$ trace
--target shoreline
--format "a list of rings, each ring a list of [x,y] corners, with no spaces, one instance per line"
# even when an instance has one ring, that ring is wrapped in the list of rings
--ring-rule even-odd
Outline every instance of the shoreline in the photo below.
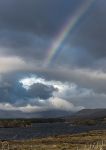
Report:
[[[36,147],[36,150],[40,150],[44,149],[49,150],[53,149],[54,150],[63,150],[61,149],[70,150],[68,149],[75,150],[77,148],[82,148],[82,150],[83,150],[83,147],[88,146],[88,147],[93,145],[97,145],[97,144],[106,146],[106,130],[99,131],[94,131],[90,132],[78,134],[66,135],[57,136],[53,137],[44,138],[29,140],[24,140],[18,141],[20,140],[12,141],[0,141],[0,146],[3,146],[4,143],[5,145],[6,146],[10,148],[8,149],[12,148],[16,148],[16,150],[26,148],[26,150],[29,150],[29,147],[31,150],[35,150]]]

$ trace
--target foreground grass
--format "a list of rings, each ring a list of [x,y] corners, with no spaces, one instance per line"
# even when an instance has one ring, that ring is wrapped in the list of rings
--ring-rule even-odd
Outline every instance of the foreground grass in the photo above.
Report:
[[[93,131],[91,132],[86,133],[71,135],[59,136],[44,138],[40,139],[36,139],[28,141],[14,141],[2,142],[0,144],[0,150],[4,148],[5,150],[6,148],[6,147],[10,150],[106,150],[106,131]]]

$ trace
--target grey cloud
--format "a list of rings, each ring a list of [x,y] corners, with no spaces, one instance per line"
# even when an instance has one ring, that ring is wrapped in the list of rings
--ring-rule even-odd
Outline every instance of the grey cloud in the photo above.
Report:
[[[37,84],[33,84],[28,91],[28,93],[29,97],[36,98],[34,97],[42,99],[47,99],[53,96],[53,92],[59,90],[57,89],[52,86],[50,86],[44,85],[40,83],[35,83]]]
[[[0,54],[6,56],[17,56],[22,58],[23,59],[28,61],[29,59],[30,63],[32,61],[36,61],[34,60],[39,61],[44,60],[46,56],[46,52],[48,48],[49,42],[50,40],[46,38],[34,35],[35,34],[26,33],[22,32],[10,31],[1,31],[0,34]]]
[[[9,78],[9,75],[8,77],[4,76],[3,78],[2,76],[2,79],[0,83],[0,102],[5,103],[7,102],[16,105],[14,104],[19,105],[26,105],[31,102],[31,99],[35,99],[34,102],[36,104],[38,104],[38,99],[41,99],[45,100],[53,96],[53,92],[57,91],[57,89],[52,86],[42,85],[44,84],[39,83],[33,84],[30,88],[29,90],[26,90],[19,81],[20,77],[19,79],[18,76],[14,78],[13,76]]]
[[[67,101],[75,105],[76,106],[84,106],[85,108],[89,108],[92,104],[92,108],[100,107],[104,107],[106,106],[105,99],[106,95],[105,86],[106,84],[105,73],[98,74],[94,74],[97,72],[87,71],[89,72],[82,70],[75,70],[71,71],[71,72],[67,70],[63,71],[57,70],[59,71],[53,70],[50,72],[43,73],[37,71],[38,75],[40,78],[44,78],[48,81],[54,80],[55,81],[61,81],[64,86],[67,82],[68,88],[69,89],[66,89],[65,93],[59,93],[62,95],[58,95],[59,90],[52,86],[48,86],[40,83],[34,84],[33,84],[30,88],[26,93],[26,89],[23,88],[21,84],[17,82],[20,79],[27,77],[31,77],[29,73],[24,73],[19,74],[18,72],[15,74],[11,73],[4,76],[4,78],[1,78],[0,97],[1,103],[6,102],[10,103],[13,105],[20,107],[29,104],[33,106],[41,106],[43,110],[44,107],[45,109],[45,106],[52,108],[51,105],[49,106],[48,99],[53,96],[54,100],[56,96],[66,100]],[[71,89],[70,84],[74,82],[76,86],[75,89]],[[56,106],[57,106],[58,102],[60,104],[58,100],[56,100]],[[57,93],[56,95],[53,95],[53,91]],[[38,100],[43,100],[43,103]],[[8,94],[7,96],[7,92],[8,90]],[[4,95],[6,96],[8,97],[4,97]],[[33,75],[34,77],[34,72]]]
[[[43,76],[48,80],[54,80],[52,79],[59,81],[72,83],[72,82],[77,84],[79,87],[91,89],[97,93],[106,93],[106,89],[105,91],[106,85],[106,72],[104,72],[100,70],[91,70],[75,68],[71,68],[67,69],[63,68],[64,69],[59,68],[57,69],[50,69],[39,71],[38,71],[39,73],[38,74]]]
[[[85,19],[79,27],[78,25],[78,27],[74,33],[74,37],[73,35],[70,39],[70,43],[72,47],[73,48],[77,49],[77,53],[82,56],[82,59],[84,63],[88,66],[92,67],[93,63],[95,66],[95,62],[97,62],[102,59],[105,59],[106,57],[106,47],[105,43],[106,35],[105,31],[106,23],[106,16],[105,18],[106,11],[105,7],[106,5],[106,1],[104,0],[97,0],[95,4],[92,8],[90,13],[88,15],[87,14]],[[83,51],[85,51],[86,55],[83,56]],[[97,67],[96,65],[95,67]],[[80,65],[80,62],[79,63]]]
[[[0,3],[0,16],[1,14],[0,21],[0,53],[4,55],[13,55],[21,57],[26,60],[33,61],[37,64],[38,63],[42,64],[44,59],[46,59],[48,51],[48,49],[52,43],[53,38],[54,38],[65,23],[68,17],[73,16],[73,15],[76,10],[86,1],[82,0],[76,2],[73,0],[66,0],[68,1],[63,0],[55,1],[57,0],[51,1],[53,0],[47,0],[43,2],[42,0],[38,1],[39,0],[32,1],[34,0],[28,1],[30,0],[17,1],[11,0],[8,2],[1,0]],[[69,64],[69,63],[78,64],[81,59],[73,55],[73,57],[77,61],[70,62],[70,58],[68,56],[72,55],[70,52],[65,50],[65,52],[68,61],[64,62],[62,58],[61,60],[63,64],[64,63]],[[64,53],[63,54],[65,57]]]
[[[106,95],[105,94],[101,94],[95,93],[94,95],[90,95],[82,97],[76,97],[72,99],[71,100],[73,104],[73,101],[75,105],[79,105],[79,104],[84,106],[86,108],[93,108],[91,109],[96,108],[106,108]]]
[[[31,104],[40,105],[38,99],[42,99],[45,100],[53,96],[53,93],[57,90],[53,86],[49,86],[41,84],[34,84],[27,92],[18,81],[21,78],[36,74],[40,77],[45,78],[47,81],[52,80],[60,81],[63,83],[75,83],[78,87],[76,95],[71,101],[70,90],[69,93],[70,97],[63,97],[70,101],[74,104],[89,107],[95,107],[102,106],[100,107],[106,106],[105,101],[106,87],[106,67],[105,63],[106,55],[106,48],[105,43],[106,35],[105,31],[106,25],[106,0],[96,0],[93,5],[90,9],[77,23],[73,28],[72,32],[70,33],[62,44],[60,48],[60,52],[58,56],[50,66],[46,68],[42,67],[45,61],[53,41],[58,34],[61,29],[66,21],[68,17],[73,16],[74,12],[86,1],[84,0],[77,1],[73,0],[18,0],[0,0],[0,59],[3,58],[3,60],[0,60],[0,72],[4,69],[8,72],[13,71],[13,72],[5,74],[0,83],[0,102],[8,102],[15,105],[25,105],[27,102]],[[88,97],[78,97],[81,89],[91,90],[95,95],[93,95],[90,93]],[[100,106],[100,98],[102,102]]]
[[[1,16],[0,21],[1,19],[0,28],[1,29],[0,36],[0,53],[4,55],[13,55],[21,57],[26,61],[32,61],[41,65],[47,57],[48,50],[53,41],[52,41],[60,30],[63,25],[66,21],[69,16],[73,15],[76,10],[80,8],[80,7],[85,1],[81,0],[76,2],[73,0],[69,1],[62,0],[56,1],[46,0],[45,2],[36,0],[35,1],[31,0],[24,1],[14,1],[12,0],[8,2],[1,0],[0,2],[1,6],[0,12]],[[78,23],[73,30],[73,32],[68,35],[67,40],[62,44],[63,49],[59,55],[57,61],[53,63],[56,65],[72,66],[85,67],[92,68],[97,67],[96,62],[106,57],[105,46],[105,26],[106,22],[105,15],[105,7],[102,8],[106,2],[103,0],[101,1],[97,0],[93,6],[83,18],[82,20],[78,22]],[[68,48],[66,47],[68,43]]]
[[[61,51],[55,63],[55,67],[57,65],[62,65],[66,67],[72,66],[82,68],[88,68],[92,69],[96,68],[97,69],[101,69],[104,64],[102,63],[98,67],[98,62],[103,60],[106,59],[106,46],[105,42],[106,36],[105,30],[106,24],[106,16],[105,18],[106,10],[106,1],[104,0],[97,0],[93,5],[87,14],[84,16],[82,20],[78,22],[78,23],[73,29],[71,33],[70,32],[67,38],[64,42],[60,49],[62,49],[59,51]]]
[[[1,0],[0,3],[0,14],[1,25],[0,23],[1,28],[16,29],[16,30],[27,31],[36,33],[40,34],[44,33],[45,34],[55,33],[58,28],[59,30],[59,26],[63,23],[67,16],[68,15],[78,6],[76,5],[80,5],[83,0],[80,0],[80,2],[74,2],[74,0],[68,1],[70,0],[64,1],[66,0],[57,0],[59,1],[53,0],[55,1],[49,0],[44,0],[46,1],[38,0],[40,1],[36,0],[22,0],[24,1],[18,0],[11,0],[7,2],[6,0]]]

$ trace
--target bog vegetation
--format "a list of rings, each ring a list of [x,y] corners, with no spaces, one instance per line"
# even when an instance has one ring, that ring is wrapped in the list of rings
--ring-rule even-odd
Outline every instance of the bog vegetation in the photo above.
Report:
[[[5,146],[9,147],[10,150],[106,150],[106,131],[94,131],[86,133],[71,135],[58,136],[45,138],[38,139],[34,139],[26,141],[8,141],[5,145],[5,141],[1,142],[1,144],[0,146]]]

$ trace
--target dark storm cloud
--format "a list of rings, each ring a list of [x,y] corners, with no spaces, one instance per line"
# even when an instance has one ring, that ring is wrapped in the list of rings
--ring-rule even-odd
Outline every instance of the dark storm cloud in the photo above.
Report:
[[[40,83],[35,83],[37,84],[33,84],[28,91],[29,98],[30,97],[35,98],[36,97],[42,99],[47,99],[53,96],[53,92],[57,90],[57,89],[52,86],[50,86],[44,85]]]
[[[46,68],[42,67],[45,62],[44,61],[48,55],[47,52],[50,48],[54,39],[58,36],[57,35],[66,22],[67,18],[71,17],[73,18],[75,12],[80,9],[80,6],[89,0],[22,0],[0,0],[0,73],[3,69],[8,71],[1,77],[0,88],[0,103],[11,103],[12,105],[23,106],[30,104],[36,106],[40,105],[38,99],[46,100],[51,97],[53,97],[54,92],[59,92],[54,86],[50,86],[39,83],[34,84],[27,90],[23,87],[19,80],[26,77],[30,77],[30,74],[36,75],[48,81],[59,81],[63,84],[67,82],[67,85],[74,83],[78,86],[77,91],[84,88],[85,92],[90,90],[93,92],[88,94],[88,95],[84,97],[78,97],[78,95],[71,100],[71,93],[69,90],[68,99],[66,95],[63,99],[66,98],[66,102],[72,102],[74,104],[83,106],[87,107],[91,107],[106,106],[105,100],[106,96],[106,64],[106,49],[106,45],[105,43],[106,35],[105,31],[106,27],[106,0],[96,0],[92,6],[81,18],[73,28],[72,31],[61,45],[59,54],[57,59],[53,63],[52,65]],[[59,105],[61,106],[55,96],[56,102],[56,106]],[[13,73],[7,73],[12,70],[17,72]],[[18,59],[15,64],[16,57]],[[48,107],[51,105],[47,103]],[[42,108],[45,106],[42,104]],[[100,103],[100,98],[102,102]],[[39,66],[36,64],[40,64]]]
[[[105,100],[106,96],[106,90],[105,92],[106,86],[106,78],[104,73],[103,75],[103,73],[99,75],[94,72],[90,71],[86,72],[83,70],[76,70],[70,71],[68,72],[67,70],[61,71],[51,70],[51,72],[47,70],[44,74],[44,70],[41,74],[38,70],[36,74],[33,73],[33,77],[37,74],[40,78],[45,79],[47,80],[45,81],[61,81],[61,83],[58,83],[58,87],[62,82],[63,85],[67,84],[68,86],[67,90],[62,92],[60,96],[62,98],[78,106],[79,105],[88,108],[92,106],[92,108],[106,106]],[[39,83],[33,84],[27,92],[27,90],[23,88],[22,84],[18,81],[21,79],[31,77],[31,74],[26,73],[20,74],[17,72],[16,74],[10,73],[12,74],[5,75],[1,78],[0,87],[0,102],[5,103],[7,102],[17,106],[24,106],[28,104],[30,104],[34,106],[40,106],[39,100],[45,100],[51,97],[57,96],[52,94],[57,91],[57,95],[59,91],[57,88]],[[73,89],[70,85],[71,83],[75,83],[77,85],[75,89],[73,91]],[[74,97],[72,96],[75,95]],[[58,99],[57,102],[58,104]]]
[[[66,0],[68,1],[62,0],[53,0],[55,1],[49,0],[41,1],[35,0],[22,0],[24,1],[19,0],[19,1],[15,0],[5,1],[6,0],[1,0],[0,3],[0,54],[6,55],[8,56],[13,55],[21,57],[25,60],[27,59],[31,61],[33,61],[40,63],[46,58],[48,49],[52,43],[52,41],[53,37],[57,36],[57,34],[63,25],[70,16],[73,16],[74,12],[83,4],[84,0],[81,0],[76,2],[73,0]],[[69,50],[68,53],[69,55]]]
[[[106,16],[105,18],[106,10],[106,1],[104,0],[97,0],[90,11],[90,12],[82,22],[77,28],[73,34],[75,35],[70,38],[70,51],[72,50],[72,52],[76,52],[76,56],[74,57],[76,60],[77,61],[73,63],[75,64],[75,63],[79,66],[85,66],[83,65],[90,67],[98,65],[96,64],[97,62],[106,58],[106,43],[105,45],[106,34],[105,29],[106,31]],[[69,52],[71,57],[71,54],[73,53]],[[101,66],[102,68],[102,63]],[[67,53],[68,55],[68,52]]]
[[[52,38],[57,34],[69,16],[73,16],[74,12],[85,2],[83,0],[75,2],[74,0],[69,1],[61,0],[57,1],[47,0],[43,2],[38,0],[16,1],[12,0],[8,2],[4,1],[0,1],[1,5],[0,14],[1,15],[0,20],[1,29],[0,36],[0,47],[7,48],[2,50],[1,48],[0,52],[6,55],[14,55],[22,57],[23,59],[27,59],[31,61],[37,61],[42,63],[46,56],[48,47],[52,44]],[[106,36],[105,32],[106,20],[105,16],[106,12],[105,6],[106,4],[105,0],[97,0],[92,7],[80,22],[79,20],[77,24],[73,29],[73,32],[68,35],[67,39],[67,43],[63,42],[63,49],[59,56],[57,60],[54,64],[70,66],[87,67],[93,67],[97,65],[98,61],[104,59],[106,55],[105,46],[105,42]],[[3,9],[4,6],[7,9]]]
[[[26,105],[26,104],[30,103],[31,98],[32,99],[35,99],[35,103],[37,103],[37,100],[40,99],[46,100],[47,99],[53,96],[53,92],[58,90],[52,86],[48,86],[40,83],[33,84],[28,90],[25,89],[19,81],[19,78],[15,76],[16,77],[13,77],[14,75],[12,77],[10,76],[11,77],[7,76],[9,77],[6,76],[2,77],[2,79],[0,83],[0,102],[4,103],[8,102],[14,104],[18,104],[18,105],[22,104]]]
[[[69,15],[74,12],[72,11],[79,6],[85,0],[81,0],[76,2],[73,0],[69,1],[71,0],[64,1],[66,0],[44,0],[46,1],[38,0],[10,0],[8,1],[4,0],[0,0],[0,24],[1,28],[12,29],[30,32],[37,33],[43,33],[47,35],[48,33],[52,33],[56,32],[56,29],[58,29],[67,17]]]
[[[43,60],[45,57],[46,52],[45,54],[44,52],[48,47],[49,44],[48,44],[50,40],[49,39],[40,37],[33,34],[21,32],[13,31],[1,31],[0,34],[0,53],[1,55],[12,56],[18,56],[25,60],[27,59],[31,61],[34,61]]]
[[[60,30],[63,25],[66,21],[69,16],[73,16],[77,9],[80,9],[80,6],[86,1],[82,0],[78,1],[70,0],[64,1],[66,0],[60,0],[56,1],[48,0],[42,1],[34,0],[36,1],[22,0],[24,1],[11,0],[7,2],[6,0],[1,0],[0,3],[0,54],[9,56],[13,55],[21,57],[26,61],[27,60],[32,61],[41,65],[47,56],[47,51],[51,44],[52,44],[52,40]],[[97,66],[98,61],[104,59],[106,55],[105,46],[105,42],[106,36],[105,32],[106,20],[105,15],[106,11],[105,7],[106,3],[105,0],[97,0],[90,9],[82,18],[82,20],[78,21],[74,28],[73,27],[73,32],[68,35],[67,39],[67,43],[66,40],[63,44],[63,49],[59,55],[57,61],[53,64],[60,65],[70,66],[87,67],[91,67]]]
[[[98,93],[102,93],[106,94],[106,72],[102,72],[98,70],[90,70],[74,68],[70,68],[72,69],[52,69],[37,71],[37,73],[35,74],[37,74],[42,77],[42,76],[47,80],[53,80],[60,81],[64,83],[65,82],[72,83],[76,83],[79,87],[83,87],[86,88],[91,89],[95,92]]]

